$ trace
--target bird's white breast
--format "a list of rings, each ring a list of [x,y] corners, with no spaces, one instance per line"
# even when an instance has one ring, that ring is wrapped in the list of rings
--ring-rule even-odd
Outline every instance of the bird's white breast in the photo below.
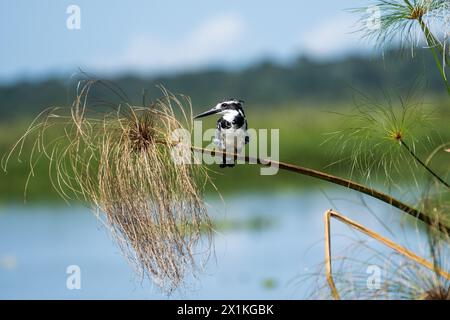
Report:
[[[239,115],[239,112],[235,110],[226,110],[223,115],[223,118],[227,121],[231,123],[232,123],[235,118],[235,117]]]
[[[245,125],[239,128],[236,128],[233,123],[234,123],[236,117],[242,115],[239,111],[233,110],[227,110],[222,113],[223,115],[223,119],[232,124],[231,128],[221,128],[218,132],[216,136],[215,143],[219,149],[225,150],[228,152],[234,153],[235,152],[240,153],[246,143],[246,139],[247,133]]]
[[[229,152],[234,152],[235,148],[239,154],[245,145],[245,142],[247,134],[246,130],[242,128],[235,129],[234,127],[229,129],[222,129],[220,133],[220,141],[215,142],[219,148],[224,149],[228,149]]]

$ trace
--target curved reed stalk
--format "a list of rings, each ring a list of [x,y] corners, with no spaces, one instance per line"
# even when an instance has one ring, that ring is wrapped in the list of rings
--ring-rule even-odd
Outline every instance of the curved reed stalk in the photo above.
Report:
[[[348,225],[380,242],[405,257],[423,266],[450,281],[450,273],[440,268],[433,263],[417,255],[411,251],[382,236],[375,232],[331,209],[326,211],[324,215],[325,233],[325,253],[326,275],[327,280],[334,299],[340,299],[340,296],[334,282],[332,274],[331,255],[330,221],[332,217]]]
[[[283,162],[266,159],[263,159],[239,155],[235,153],[229,153],[192,146],[191,149],[194,151],[207,153],[213,156],[217,155],[221,156],[225,155],[229,157],[233,157],[247,163],[255,163],[266,166],[274,165],[283,170],[297,173],[303,175],[312,177],[338,185],[360,192],[382,201],[418,219],[431,226],[435,227],[435,220],[424,213],[410,206],[391,196],[384,193],[350,180],[331,175],[320,171]],[[447,233],[450,231],[450,227],[440,222],[439,221],[436,227],[440,230]]]

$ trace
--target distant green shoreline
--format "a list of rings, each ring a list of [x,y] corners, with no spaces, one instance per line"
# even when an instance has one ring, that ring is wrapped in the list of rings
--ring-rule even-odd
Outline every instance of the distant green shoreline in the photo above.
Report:
[[[348,149],[343,153],[339,151],[340,146],[335,143],[323,143],[330,136],[326,134],[340,129],[345,121],[350,122],[342,116],[327,112],[333,110],[345,113],[350,110],[348,104],[340,106],[329,104],[320,104],[316,105],[303,105],[301,109],[292,105],[280,106],[272,111],[266,110],[260,113],[248,110],[249,126],[255,128],[278,128],[280,132],[280,160],[323,171],[349,179],[349,164],[345,161],[336,165],[328,166],[332,163],[350,156]],[[259,165],[239,165],[234,168],[221,169],[213,164],[210,168],[216,172],[212,174],[212,180],[223,194],[229,194],[253,191],[273,192],[283,190],[301,190],[327,185],[312,178],[295,175],[288,172],[279,171],[276,176],[261,176]],[[22,162],[17,161],[17,154],[13,155],[10,160],[7,174],[0,172],[0,203],[23,203],[23,194],[29,172],[29,165],[26,160],[31,151],[32,143],[26,143],[21,158]],[[450,141],[450,132],[448,128],[448,122],[450,118],[450,107],[442,105],[433,106],[436,110],[433,114],[432,128],[418,128],[417,138],[421,138],[421,131],[424,137],[422,143],[417,143],[415,151],[425,159],[431,151],[441,141]],[[31,178],[28,187],[28,202],[57,202],[61,200],[52,188],[48,173],[48,162],[44,160],[40,162],[34,171],[36,175]],[[24,132],[31,120],[26,118],[5,124],[0,124],[0,156],[6,154],[13,144]],[[432,161],[433,169],[444,175],[449,173],[448,157],[441,156]],[[421,180],[427,178],[427,174],[420,167],[415,168],[416,177],[400,176],[398,182],[404,184],[413,183],[415,179]],[[372,173],[371,183],[383,185],[384,173],[379,170]],[[215,119],[209,119],[203,123],[203,129],[215,128]],[[434,138],[433,145],[428,146],[425,136],[430,136]],[[352,178],[364,182],[356,173]],[[413,159],[408,159],[410,165],[415,166]],[[207,189],[206,194],[214,189]],[[368,145],[367,150],[372,146]]]

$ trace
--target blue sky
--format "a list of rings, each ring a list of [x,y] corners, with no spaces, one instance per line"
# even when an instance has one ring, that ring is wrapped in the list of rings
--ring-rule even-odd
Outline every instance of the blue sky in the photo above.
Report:
[[[327,58],[357,50],[369,50],[369,45],[360,41],[358,36],[351,33],[356,17],[344,10],[366,4],[366,0],[279,1],[230,0],[224,1],[199,0],[183,1],[132,1],[97,1],[1,0],[0,5],[0,35],[2,42],[0,53],[0,82],[9,82],[24,78],[42,77],[51,74],[70,74],[79,68],[99,74],[111,75],[129,71],[144,74],[155,74],[190,70],[212,66],[238,67],[265,58],[274,58],[282,61],[296,56],[300,53],[307,53],[319,58]],[[70,30],[66,27],[67,7],[72,4],[78,5],[81,11],[81,30]]]

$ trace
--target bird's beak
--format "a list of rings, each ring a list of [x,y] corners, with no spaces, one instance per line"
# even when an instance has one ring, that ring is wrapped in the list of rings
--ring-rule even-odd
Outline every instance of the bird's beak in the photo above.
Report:
[[[196,119],[204,117],[215,114],[221,111],[221,109],[214,108],[205,112],[201,113],[194,117],[194,119]]]

